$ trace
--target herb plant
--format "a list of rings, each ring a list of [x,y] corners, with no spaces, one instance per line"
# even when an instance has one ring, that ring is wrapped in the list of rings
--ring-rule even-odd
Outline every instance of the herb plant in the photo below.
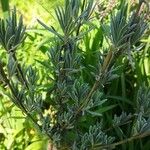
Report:
[[[139,88],[134,106],[132,104],[131,113],[128,109],[127,113],[122,105],[112,104],[108,94],[108,88],[115,79],[120,77],[121,66],[117,62],[124,59],[129,60],[130,67],[134,67],[134,61],[132,55],[140,45],[139,41],[148,27],[148,23],[146,19],[146,13],[141,13],[141,6],[148,3],[140,0],[136,7],[128,15],[128,4],[124,1],[121,2],[116,13],[111,14],[109,24],[102,19],[99,26],[95,22],[99,17],[94,15],[98,4],[91,0],[65,0],[65,7],[57,7],[55,12],[58,23],[61,30],[57,30],[55,27],[47,25],[40,20],[37,22],[49,32],[54,34],[54,40],[51,42],[49,50],[47,50],[47,60],[37,60],[47,73],[44,79],[39,76],[39,69],[35,66],[29,66],[21,62],[18,58],[18,49],[24,41],[26,37],[26,28],[24,25],[22,15],[18,18],[15,7],[8,19],[0,19],[0,42],[5,53],[5,57],[0,56],[0,74],[1,86],[7,89],[6,93],[10,99],[31,121],[37,130],[46,135],[51,144],[48,149],[56,148],[62,150],[85,150],[114,149],[123,144],[134,140],[141,139],[150,135],[150,89],[148,84],[144,85]],[[94,30],[96,31],[95,37],[91,38],[87,35]],[[47,107],[51,113],[43,114]],[[92,41],[92,46],[88,45]],[[107,46],[103,45],[107,42]],[[107,119],[109,115],[110,120]]]

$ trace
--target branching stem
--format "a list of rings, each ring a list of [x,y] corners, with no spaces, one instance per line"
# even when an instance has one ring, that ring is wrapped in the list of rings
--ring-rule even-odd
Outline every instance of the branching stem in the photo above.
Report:
[[[104,73],[107,73],[109,67],[113,59],[113,52],[114,51],[110,50],[104,60],[104,62],[102,67],[101,69],[101,65],[99,70],[101,70],[99,74],[99,79],[95,81],[95,82],[92,88],[86,98],[84,102],[81,106],[77,111],[75,116],[79,114],[86,105],[88,105],[89,102],[91,97],[95,91],[99,86],[101,83],[102,85],[104,75],[106,74]]]
[[[98,148],[99,149],[103,149],[111,147],[111,148],[115,148],[117,146],[124,144],[128,142],[130,142],[134,140],[143,138],[149,136],[150,136],[150,132],[146,132],[148,133],[139,134],[131,137],[118,142],[111,144],[105,145],[97,144],[95,145],[93,150],[96,150]]]

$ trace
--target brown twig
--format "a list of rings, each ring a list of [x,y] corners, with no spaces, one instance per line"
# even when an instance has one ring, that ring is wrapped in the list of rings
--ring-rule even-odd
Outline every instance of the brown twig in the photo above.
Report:
[[[96,144],[94,147],[95,150],[98,148],[99,149],[103,149],[111,147],[112,148],[116,148],[114,147],[118,146],[122,144],[126,144],[124,143],[130,142],[134,140],[143,138],[149,136],[150,136],[150,132],[146,133],[145,133],[137,135],[131,137],[118,142],[111,144],[106,145]]]
[[[82,110],[89,102],[91,97],[95,91],[99,86],[102,82],[104,75],[104,74],[108,72],[108,69],[113,59],[113,52],[114,51],[110,50],[104,60],[104,62],[102,68],[100,66],[100,70],[101,70],[99,74],[99,79],[95,81],[95,82],[92,88],[86,98],[84,102],[81,106],[81,108],[80,106],[76,113],[75,116],[79,114]]]

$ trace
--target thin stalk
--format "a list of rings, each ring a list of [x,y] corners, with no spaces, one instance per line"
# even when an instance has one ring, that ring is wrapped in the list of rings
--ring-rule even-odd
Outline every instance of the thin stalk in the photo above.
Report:
[[[96,150],[97,148],[100,149],[111,148],[109,147],[114,148],[117,146],[124,144],[128,142],[130,142],[134,140],[143,138],[149,136],[150,136],[150,132],[147,133],[145,133],[134,136],[131,137],[118,142],[111,144],[106,145],[96,144],[95,145],[93,150],[95,149]]]
[[[114,128],[123,126],[132,122],[132,120],[128,120],[128,121],[118,125],[109,127],[108,129],[104,130],[104,132],[107,132],[114,129]],[[133,115],[132,117],[134,117]],[[131,119],[132,119],[132,118],[131,117]]]
[[[101,69],[101,65],[100,68],[101,72],[99,74],[99,80],[96,80],[92,88],[86,98],[84,102],[81,106],[77,111],[75,116],[80,113],[85,106],[89,103],[91,97],[95,91],[99,86],[101,84],[102,84],[103,79],[104,75],[108,72],[108,69],[113,59],[113,52],[111,49],[105,58],[102,68]]]

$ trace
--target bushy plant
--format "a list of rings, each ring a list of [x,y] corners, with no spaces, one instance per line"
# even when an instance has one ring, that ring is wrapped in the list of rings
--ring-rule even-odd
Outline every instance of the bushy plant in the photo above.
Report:
[[[142,6],[146,3],[142,1],[128,14],[127,4],[124,0],[119,4],[117,12],[114,11],[110,18],[110,21],[102,21],[99,26],[95,23],[97,19],[94,15],[97,4],[92,0],[65,0],[65,6],[56,8],[55,12],[59,26],[61,30],[57,30],[54,26],[48,26],[40,20],[37,21],[49,32],[54,34],[54,38],[47,53],[47,60],[36,60],[40,63],[47,73],[42,79],[39,73],[39,68],[31,65],[29,66],[18,60],[18,49],[24,41],[26,37],[26,27],[24,26],[22,16],[18,18],[15,8],[7,20],[0,19],[0,42],[5,52],[5,57],[0,59],[0,72],[1,86],[7,89],[6,93],[10,99],[31,121],[34,125],[36,129],[47,136],[51,144],[51,148],[55,147],[62,150],[67,150],[71,149],[75,150],[106,149],[113,149],[123,144],[137,139],[141,139],[150,135],[150,90],[149,85],[144,85],[139,88],[134,105],[128,105],[124,108],[124,104],[116,104],[110,102],[109,87],[114,80],[120,77],[120,73],[122,69],[120,62],[125,59],[129,62],[130,67],[134,66],[132,58],[132,54],[139,48],[141,43],[139,41],[148,27],[145,12],[141,12]],[[92,31],[96,31],[95,36],[90,38],[88,35]],[[44,114],[45,107],[50,111]],[[126,113],[127,106],[131,107]],[[92,40],[92,47],[90,44]]]

